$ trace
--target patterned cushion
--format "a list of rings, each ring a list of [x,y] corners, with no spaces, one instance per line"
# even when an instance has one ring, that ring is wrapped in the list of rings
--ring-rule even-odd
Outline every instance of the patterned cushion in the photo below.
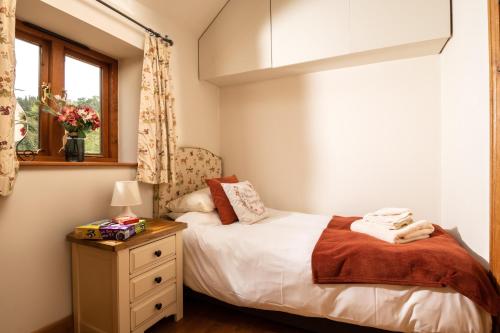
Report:
[[[246,181],[233,184],[227,183],[223,183],[222,186],[237,216],[240,223],[248,224],[252,224],[257,222],[268,216],[267,211],[257,192],[255,190],[250,182]]]

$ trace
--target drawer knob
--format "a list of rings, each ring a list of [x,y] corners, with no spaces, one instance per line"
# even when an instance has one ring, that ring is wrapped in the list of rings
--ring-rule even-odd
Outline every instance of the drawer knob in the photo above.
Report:
[[[160,250],[156,250],[154,253],[154,254],[156,257],[160,257],[162,255],[162,251]]]
[[[162,278],[160,275],[159,277],[157,277],[153,280],[158,284],[160,284],[162,280]]]
[[[155,307],[158,311],[159,310],[162,308],[162,303],[157,303],[156,305],[155,303]]]

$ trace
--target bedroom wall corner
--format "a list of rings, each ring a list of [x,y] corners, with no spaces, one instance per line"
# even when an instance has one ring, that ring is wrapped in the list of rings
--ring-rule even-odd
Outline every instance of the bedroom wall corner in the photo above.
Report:
[[[173,51],[173,70],[175,103],[177,122],[177,134],[179,139],[178,144],[179,147],[199,147],[207,149],[216,154],[220,154],[220,125],[219,88],[211,83],[205,82],[198,79],[198,36],[188,30],[182,30],[173,35],[175,45]]]
[[[139,92],[141,87],[142,67],[142,55],[119,60],[118,81],[118,99],[119,111],[118,124],[119,156],[120,162],[128,162],[135,163],[137,160],[137,151],[133,148],[137,146],[137,135],[140,98]]]
[[[489,260],[489,203],[490,127],[489,80],[488,21],[488,4],[486,0],[478,1],[455,0],[453,4],[453,35],[441,56],[442,97],[441,136],[442,145],[441,166],[441,208],[443,225],[448,228],[456,228],[458,235],[473,252],[483,259],[483,264]]]

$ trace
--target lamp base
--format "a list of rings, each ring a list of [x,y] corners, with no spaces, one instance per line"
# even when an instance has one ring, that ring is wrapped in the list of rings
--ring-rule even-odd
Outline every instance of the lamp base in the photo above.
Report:
[[[117,217],[136,217],[138,216],[134,213],[132,211],[130,206],[124,206],[121,212]]]

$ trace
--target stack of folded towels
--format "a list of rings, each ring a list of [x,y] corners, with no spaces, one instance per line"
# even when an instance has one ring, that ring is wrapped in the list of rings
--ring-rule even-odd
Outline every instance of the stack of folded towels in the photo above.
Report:
[[[363,233],[390,243],[397,244],[403,244],[427,238],[434,232],[433,224],[426,220],[414,221],[412,212],[408,209],[404,208],[383,208],[371,213],[367,214],[361,219],[356,221],[351,224],[351,230],[357,232]]]

